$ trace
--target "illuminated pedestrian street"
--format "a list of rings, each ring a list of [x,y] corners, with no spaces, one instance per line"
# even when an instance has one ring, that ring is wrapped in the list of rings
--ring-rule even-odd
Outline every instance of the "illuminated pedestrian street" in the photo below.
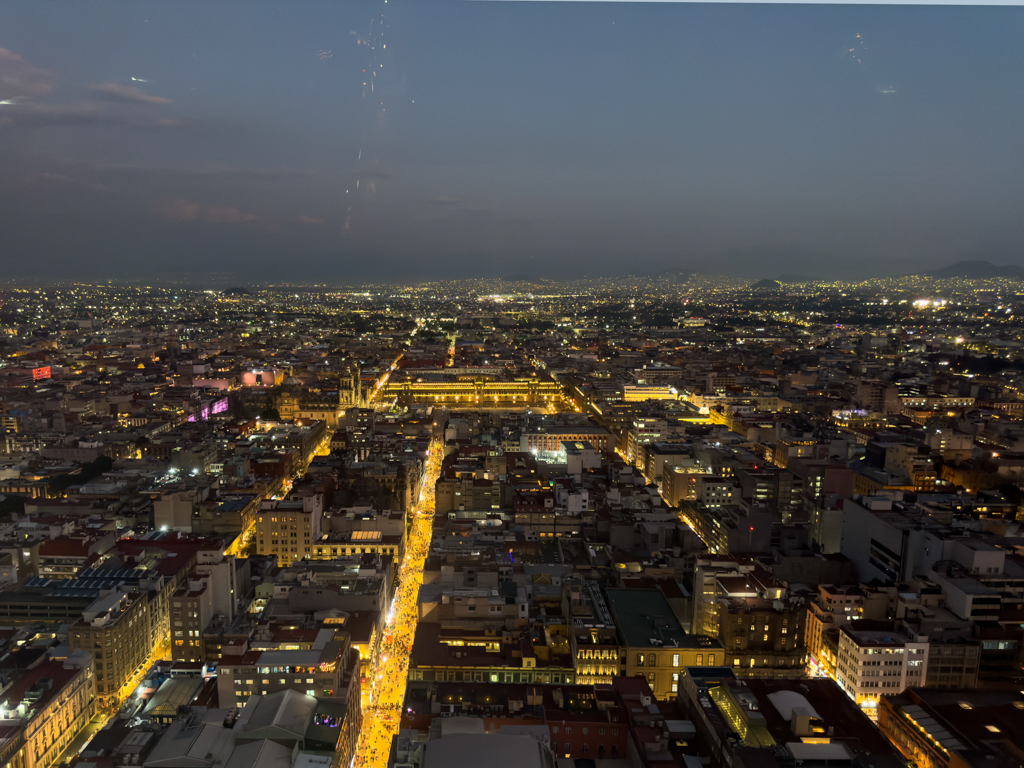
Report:
[[[434,489],[443,457],[443,436],[435,436],[430,446],[428,460],[420,491],[420,500],[414,512],[407,550],[400,569],[399,582],[389,614],[386,632],[374,668],[370,696],[371,703],[365,713],[354,765],[367,768],[387,766],[392,736],[397,733],[408,674],[409,657],[418,621],[417,599],[425,560],[429,550],[433,526],[434,502]]]

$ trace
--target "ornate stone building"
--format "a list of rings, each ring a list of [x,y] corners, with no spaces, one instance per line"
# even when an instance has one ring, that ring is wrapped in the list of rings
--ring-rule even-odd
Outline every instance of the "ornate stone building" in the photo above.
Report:
[[[286,378],[276,398],[277,409],[282,419],[288,421],[295,419],[324,421],[330,429],[338,428],[340,417],[347,409],[364,406],[358,363],[352,362],[343,368],[339,376],[337,392],[318,388],[312,389],[306,387],[303,382],[292,376]]]

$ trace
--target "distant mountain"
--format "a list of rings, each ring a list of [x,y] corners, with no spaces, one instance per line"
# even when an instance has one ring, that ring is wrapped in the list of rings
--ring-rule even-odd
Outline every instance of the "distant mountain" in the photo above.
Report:
[[[987,261],[981,260],[966,260],[957,262],[945,268],[929,271],[923,274],[931,277],[942,278],[987,279],[1000,277],[1015,278],[1024,278],[1024,268],[1015,265],[997,266]]]
[[[222,291],[222,295],[229,296],[235,296],[250,295],[250,291],[245,288],[241,286],[237,286],[226,289]]]
[[[694,276],[694,271],[675,269],[670,268],[653,275],[648,276],[674,282],[687,282]]]
[[[764,279],[755,283],[750,286],[750,290],[754,291],[759,290],[781,290],[783,286],[780,282],[768,279]]]
[[[518,275],[509,275],[498,278],[498,280],[510,283],[526,283],[534,285],[542,285],[551,284],[557,281],[530,275],[520,274]]]
[[[818,280],[819,278],[810,277],[805,275],[787,273],[775,279],[776,281],[783,284],[788,284],[814,282]]]

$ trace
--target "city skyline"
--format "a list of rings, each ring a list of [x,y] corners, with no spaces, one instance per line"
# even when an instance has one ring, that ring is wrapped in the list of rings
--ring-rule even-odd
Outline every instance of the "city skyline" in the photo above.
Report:
[[[567,279],[581,276],[654,275],[666,269],[757,279],[792,273],[822,279],[879,277],[935,269],[966,258],[1019,265],[1021,151],[1013,131],[1022,116],[1015,74],[1024,64],[1016,39],[1024,18],[1019,8],[558,3],[412,3],[378,1],[343,5],[174,7],[159,3],[63,5],[59,14],[27,2],[7,5],[0,50],[0,160],[8,170],[0,181],[0,246],[9,279],[144,279],[158,274],[227,272],[248,283],[525,277]]]

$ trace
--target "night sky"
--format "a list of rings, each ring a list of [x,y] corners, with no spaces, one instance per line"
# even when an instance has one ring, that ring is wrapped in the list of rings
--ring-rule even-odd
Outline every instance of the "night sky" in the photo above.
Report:
[[[54,2],[6,0],[0,15],[0,279],[157,279],[191,274],[236,282],[331,282],[501,276],[550,277],[652,273],[669,268],[759,278],[791,273],[827,278],[899,274],[977,257],[999,264],[1024,262],[1024,8],[388,0],[245,2]]]

